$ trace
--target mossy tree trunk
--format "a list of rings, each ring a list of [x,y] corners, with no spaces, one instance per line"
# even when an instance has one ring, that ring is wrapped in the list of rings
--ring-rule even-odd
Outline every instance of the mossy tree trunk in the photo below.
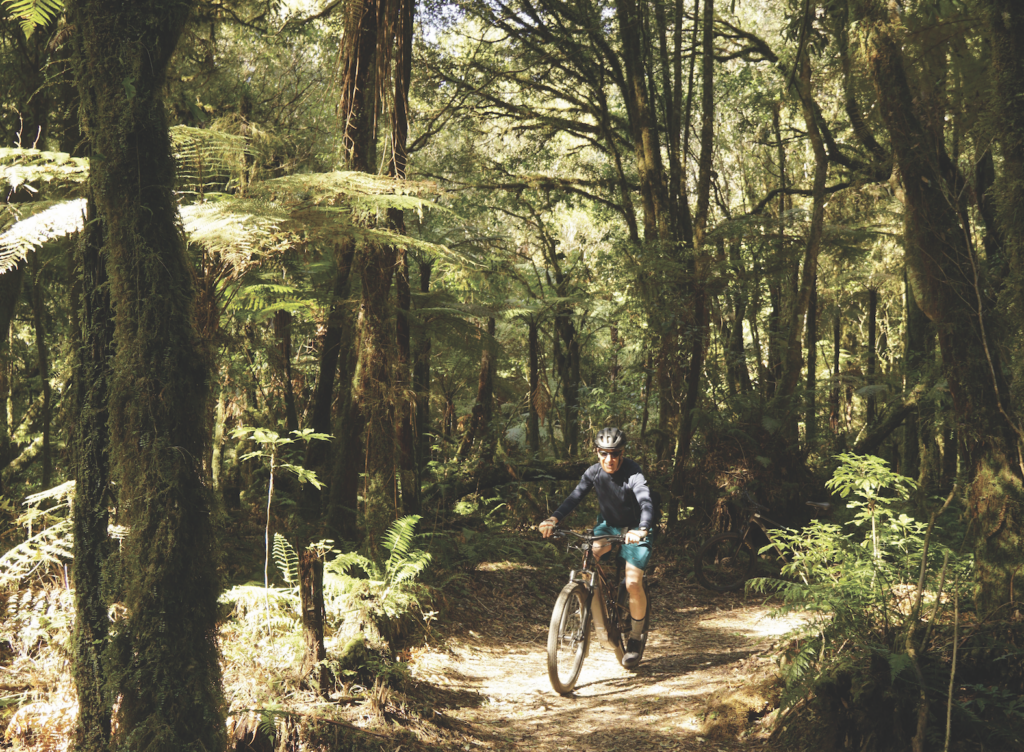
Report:
[[[109,596],[101,591],[108,554],[108,511],[114,500],[110,481],[108,415],[107,404],[110,360],[113,354],[113,317],[107,284],[106,260],[102,253],[103,243],[102,225],[96,221],[95,203],[89,202],[86,226],[76,251],[76,270],[78,297],[74,300],[79,326],[76,332],[74,393],[71,442],[77,493],[73,507],[73,555],[72,574],[75,587],[75,612],[72,671],[79,705],[74,745],[75,752],[108,752],[116,687],[106,681],[112,667],[104,647],[108,644]]]
[[[12,459],[11,437],[13,426],[10,425],[9,409],[10,391],[10,326],[21,295],[22,286],[25,274],[26,264],[22,262],[0,276],[0,470],[6,467]],[[0,494],[4,491],[0,482]]]
[[[487,449],[490,445],[489,433],[492,429],[491,420],[493,409],[493,390],[496,367],[495,351],[496,343],[495,337],[496,323],[494,317],[487,318],[485,331],[480,332],[482,351],[479,373],[477,396],[458,454],[459,459],[466,460],[475,446],[481,448],[479,453],[483,462],[488,463],[492,458]]]
[[[961,468],[968,480],[967,515],[971,518],[975,558],[976,605],[981,614],[990,614],[1014,600],[1013,578],[1019,566],[1024,514],[1017,423],[1000,360],[997,318],[979,277],[981,265],[957,210],[956,185],[963,183],[941,142],[936,140],[912,103],[916,101],[907,78],[903,43],[896,35],[897,24],[875,3],[861,2],[856,7],[862,24],[869,65],[905,190],[907,263],[917,303],[935,325],[944,369],[948,379],[963,452]]]
[[[415,426],[417,482],[419,486],[430,457],[430,440],[431,424],[430,420],[431,362],[432,341],[426,324],[430,322],[423,322],[424,326],[419,336],[413,368],[413,389],[416,401]],[[420,293],[425,296],[429,291],[432,268],[432,262],[420,260],[418,265],[420,276]]]
[[[331,408],[335,398],[335,387],[338,381],[339,363],[347,362],[354,343],[351,337],[346,337],[345,333],[352,323],[344,301],[348,294],[355,244],[350,238],[338,241],[333,250],[336,269],[328,311],[327,323],[321,343],[318,375],[314,393],[309,426],[315,433],[330,434],[346,428],[343,422],[335,423]],[[317,473],[321,481],[327,481],[325,470],[332,443],[325,441],[310,441],[306,448],[304,466]],[[319,522],[324,512],[322,491],[311,484],[304,484],[302,515],[307,522]],[[342,389],[347,395],[350,391],[350,384]],[[331,441],[338,440],[336,435]]]
[[[225,748],[224,704],[216,636],[217,589],[210,497],[202,478],[210,368],[194,328],[195,277],[188,263],[172,190],[174,167],[162,95],[167,67],[190,10],[190,2],[117,2],[78,0],[67,5],[74,34],[76,77],[91,160],[89,191],[103,235],[100,252],[106,261],[111,308],[114,312],[113,350],[108,383],[110,475],[118,490],[118,516],[130,531],[120,550],[125,615],[117,636],[118,665],[103,677],[121,699],[113,735],[116,749],[177,752]]]
[[[41,412],[42,444],[42,466],[41,481],[43,488],[49,488],[51,483],[52,467],[51,438],[52,408],[52,391],[50,383],[50,365],[49,348],[47,342],[46,313],[42,270],[37,251],[30,253],[30,266],[33,278],[33,283],[31,293],[38,366],[41,384],[42,405]]]

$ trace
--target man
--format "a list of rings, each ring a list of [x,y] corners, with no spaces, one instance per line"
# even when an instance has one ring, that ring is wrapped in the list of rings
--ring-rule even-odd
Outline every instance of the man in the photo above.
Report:
[[[549,537],[557,524],[572,512],[591,488],[596,489],[599,503],[599,515],[594,535],[624,535],[626,543],[619,553],[625,560],[625,582],[628,593],[632,628],[621,664],[629,670],[639,664],[641,643],[647,608],[647,599],[643,587],[643,576],[651,551],[650,531],[655,521],[655,505],[642,470],[636,462],[623,456],[627,441],[626,433],[615,427],[605,427],[598,432],[594,442],[599,461],[585,471],[579,484],[550,518],[540,523],[539,529],[544,537]],[[592,548],[599,559],[612,545],[607,542],[596,542]]]

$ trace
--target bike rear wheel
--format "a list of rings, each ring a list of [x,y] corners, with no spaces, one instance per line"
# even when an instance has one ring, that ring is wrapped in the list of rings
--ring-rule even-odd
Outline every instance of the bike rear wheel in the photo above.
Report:
[[[708,589],[719,592],[735,591],[743,586],[753,570],[757,555],[744,541],[740,533],[728,532],[711,538],[697,552],[694,563],[694,574],[699,584]]]
[[[587,654],[590,640],[589,592],[580,583],[569,583],[561,591],[556,601],[550,622],[547,649],[549,678],[553,689],[558,693],[564,695],[571,693],[581,672],[583,661]]]

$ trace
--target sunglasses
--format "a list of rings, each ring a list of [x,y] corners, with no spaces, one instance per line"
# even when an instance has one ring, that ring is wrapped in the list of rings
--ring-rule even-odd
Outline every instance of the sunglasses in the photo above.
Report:
[[[622,450],[612,451],[598,450],[599,457],[604,458],[611,458],[616,459],[621,457],[623,453]]]

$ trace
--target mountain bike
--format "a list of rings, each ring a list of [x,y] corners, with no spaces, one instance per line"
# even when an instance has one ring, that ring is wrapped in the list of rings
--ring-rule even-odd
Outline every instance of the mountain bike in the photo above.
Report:
[[[740,589],[750,577],[761,552],[767,548],[773,548],[781,560],[786,561],[786,556],[773,539],[769,531],[774,528],[787,527],[763,515],[769,509],[757,502],[747,493],[748,504],[740,509],[747,515],[738,532],[728,532],[712,537],[697,552],[694,562],[694,574],[699,584],[708,589],[718,592],[726,592]],[[760,546],[752,539],[755,527],[760,529],[768,541],[768,546]],[[831,507],[830,503],[807,501],[807,505],[819,511],[827,511]]]
[[[567,548],[580,550],[583,555],[581,569],[571,571],[568,582],[558,595],[550,621],[547,646],[548,670],[552,689],[565,696],[571,693],[579,677],[584,659],[588,655],[592,628],[602,645],[613,650],[617,660],[621,663],[632,628],[628,595],[624,579],[624,560],[616,554],[625,540],[623,535],[599,536],[555,528],[552,534],[553,538],[570,538]],[[611,553],[616,561],[614,579],[610,579],[592,552],[593,542],[606,541],[613,544]],[[641,660],[647,640],[650,621],[651,606],[646,577],[643,582],[648,599],[640,650]]]

